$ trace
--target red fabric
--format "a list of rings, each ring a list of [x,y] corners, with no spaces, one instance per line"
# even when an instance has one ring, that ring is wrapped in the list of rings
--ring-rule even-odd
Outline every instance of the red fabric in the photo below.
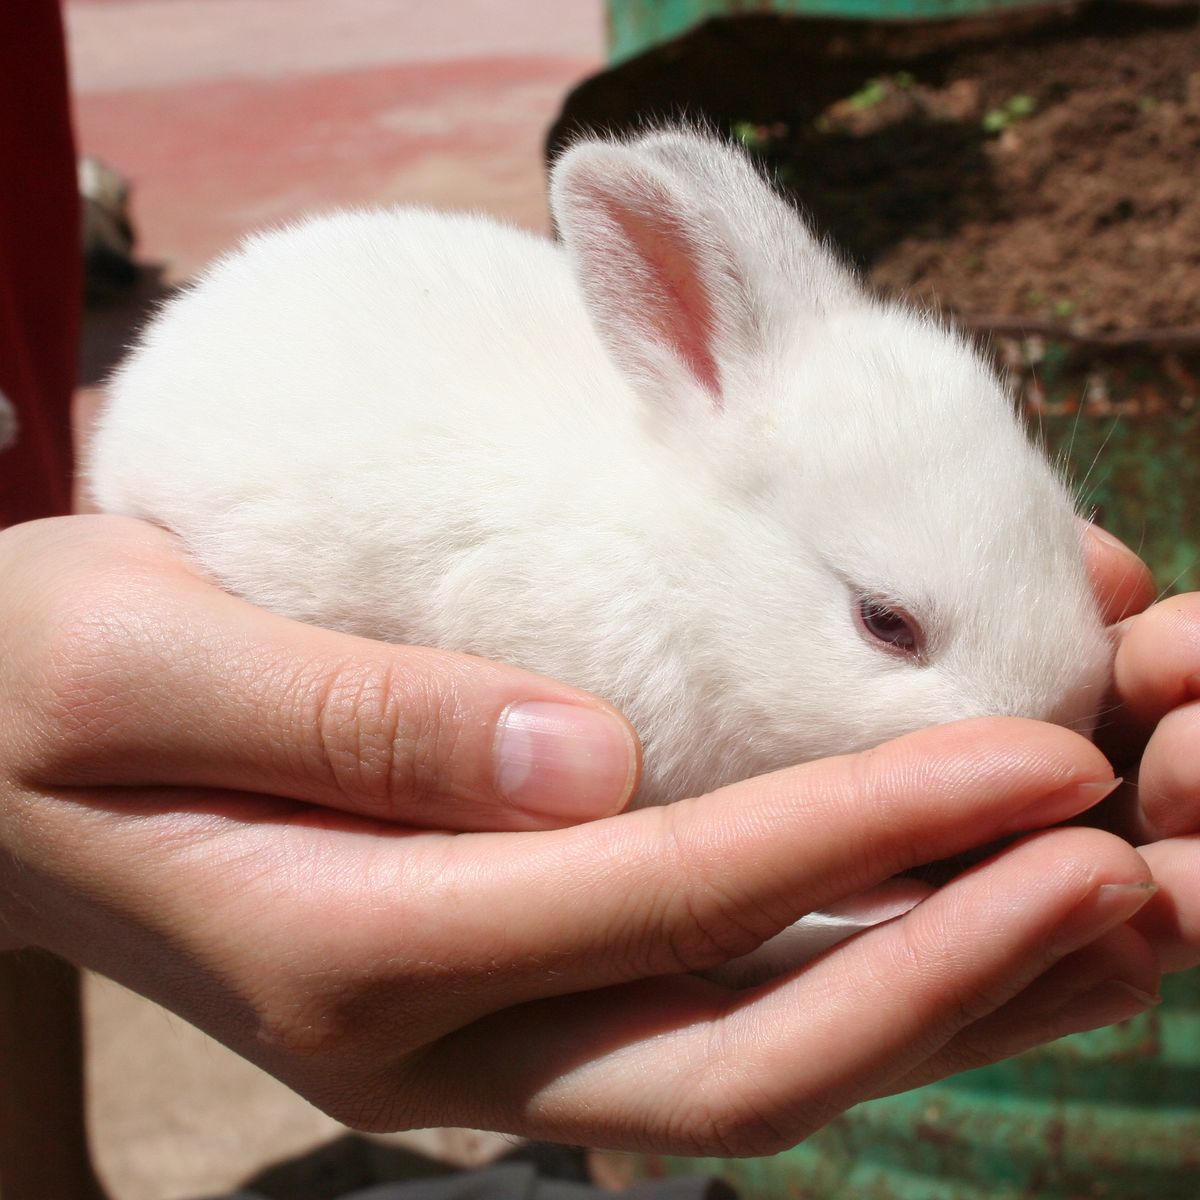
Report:
[[[16,406],[20,429],[16,445],[0,453],[0,525],[69,511],[71,468],[70,406],[75,377],[81,304],[80,216],[62,22],[57,0],[0,0],[0,391]]]

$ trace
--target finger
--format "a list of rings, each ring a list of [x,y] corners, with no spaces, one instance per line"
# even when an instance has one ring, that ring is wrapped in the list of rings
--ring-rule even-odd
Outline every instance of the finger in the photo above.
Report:
[[[1148,896],[1146,867],[1128,845],[1095,831],[1067,830],[1037,837],[962,877],[901,918],[835,949],[791,977],[738,997],[697,979],[665,980],[534,1004],[499,1014],[444,1039],[421,1056],[420,1077],[405,1080],[423,1097],[418,1120],[434,1124],[445,1120],[593,1145],[694,1154],[763,1154],[783,1150],[821,1126],[831,1116],[939,1054],[960,1034],[1023,992],[1041,973],[1122,922]],[[466,1095],[466,1110],[446,1107],[448,1098]],[[1100,889],[1116,882],[1116,894]]]
[[[1200,888],[1196,885],[1200,874],[1200,834],[1156,842],[1139,849],[1159,885],[1159,891],[1134,920],[1133,924],[1155,948],[1166,971],[1174,973],[1200,965]]]
[[[750,952],[806,913],[868,889],[930,858],[947,858],[981,842],[1062,819],[1092,802],[1112,781],[1106,760],[1088,741],[1064,729],[1037,722],[993,718],[928,729],[862,754],[817,762],[726,788],[707,797],[562,830],[533,833],[397,836],[393,829],[318,809],[280,810],[281,802],[222,795],[184,805],[178,790],[152,813],[145,795],[131,789],[91,790],[87,808],[65,804],[39,806],[37,836],[56,845],[60,870],[69,860],[80,884],[128,851],[130,819],[151,855],[138,859],[139,910],[185,923],[190,900],[177,882],[202,854],[206,878],[238,878],[238,888],[205,896],[206,911],[235,923],[249,906],[261,912],[262,939],[282,909],[289,926],[309,929],[314,976],[340,960],[407,963],[441,997],[447,976],[463,983],[429,1018],[439,1033],[494,1009],[545,996],[714,966]],[[246,961],[247,988],[262,991],[258,959]]]
[[[1093,801],[1111,782],[1105,759],[1088,742],[1058,727],[1012,719],[986,719],[921,731],[864,754],[816,762],[729,787],[706,797],[572,829],[532,835],[477,835],[433,842],[419,861],[411,853],[384,863],[369,886],[373,895],[402,897],[406,953],[479,980],[479,1011],[541,996],[671,973],[706,969],[748,953],[810,911],[874,886],[928,858],[948,857],[980,842],[1057,820]],[[365,916],[355,936],[394,938],[395,912],[383,905],[373,917]],[[461,902],[462,879],[471,879],[472,904]]]
[[[1159,722],[1148,742],[1138,769],[1136,794],[1138,823],[1134,831],[1134,840],[1144,842],[1200,832],[1200,700],[1169,711]]]
[[[1152,839],[1155,835],[1148,831],[1141,809],[1137,777],[1137,767],[1128,770],[1120,786],[1099,804],[1083,814],[1073,823],[1105,830],[1135,845]]]
[[[66,526],[52,570],[24,567],[24,585],[46,615],[25,649],[25,684],[16,698],[37,741],[29,770],[50,786],[167,784],[272,793],[392,821],[449,829],[525,829],[557,826],[621,811],[635,791],[640,764],[637,737],[616,709],[591,695],[518,669],[459,654],[384,644],[318,629],[268,613],[217,589],[189,568],[166,533],[137,523],[105,518],[77,518]],[[81,520],[93,531],[87,540],[75,535]]]
[[[1118,629],[1118,642],[1114,660],[1114,692],[1120,706],[1110,726],[1097,733],[1110,752],[1124,762],[1138,753],[1152,729],[1167,712],[1190,700],[1200,698],[1200,592],[1167,598]]]
[[[1101,604],[1105,622],[1110,624],[1142,611],[1154,601],[1156,591],[1152,575],[1143,561],[1118,539],[1092,522],[1083,522],[1085,554],[1094,589]]]
[[[1145,937],[1128,924],[1116,927],[1090,945],[1064,958],[1008,1003],[961,1031],[942,1050],[916,1068],[889,1082],[879,1094],[895,1094],[956,1074],[995,1063],[1055,1039],[1124,1021],[1159,1004],[1160,961],[1155,950]],[[1135,924],[1154,901],[1153,897],[1131,920]]]
[[[1200,593],[1189,593],[1167,598],[1128,624],[1121,632],[1114,665],[1115,685],[1121,701],[1135,718],[1147,724],[1154,724],[1166,712],[1189,699],[1200,698]]]

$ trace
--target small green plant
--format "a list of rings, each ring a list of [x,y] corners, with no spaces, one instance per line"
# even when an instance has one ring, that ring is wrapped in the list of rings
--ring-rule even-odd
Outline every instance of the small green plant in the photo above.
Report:
[[[989,110],[982,119],[982,127],[988,134],[999,134],[1031,116],[1036,111],[1036,100],[1029,95],[1019,94],[1011,97],[1000,107]]]
[[[1056,318],[1062,319],[1066,319],[1072,316],[1075,311],[1075,303],[1065,297],[1054,302],[1053,309],[1053,313]]]
[[[889,92],[886,81],[881,78],[870,79],[860,90],[846,98],[846,103],[851,109],[860,110],[876,106],[884,100]]]
[[[749,121],[741,121],[734,124],[731,131],[735,139],[751,152],[757,152],[763,150],[768,143],[769,139],[766,129],[762,126]]]

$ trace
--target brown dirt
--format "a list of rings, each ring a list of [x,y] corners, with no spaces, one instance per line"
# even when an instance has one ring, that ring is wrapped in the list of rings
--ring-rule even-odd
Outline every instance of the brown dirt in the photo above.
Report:
[[[631,129],[680,115],[732,129],[762,155],[816,221],[881,287],[917,294],[992,327],[1047,324],[1086,337],[1147,328],[1200,329],[1200,8],[1191,0],[1165,8],[1106,1],[989,22],[883,24],[755,17],[716,21],[587,81],[572,93],[547,142],[551,156],[580,129]],[[990,112],[1011,112],[1000,130]]]
[[[758,138],[798,197],[882,288],[924,297],[972,316],[1050,320],[1082,333],[1200,325],[1200,24],[1051,39],[1014,49],[1003,44],[961,50],[927,81],[917,69],[878,77],[801,129],[741,129],[751,144]]]

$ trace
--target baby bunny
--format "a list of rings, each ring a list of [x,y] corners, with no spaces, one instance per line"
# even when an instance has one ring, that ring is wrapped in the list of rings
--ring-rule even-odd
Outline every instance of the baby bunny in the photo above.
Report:
[[[177,532],[203,567],[230,590],[287,616],[366,636],[463,650],[517,664],[597,692],[625,710],[645,741],[645,773],[638,804],[659,804],[792,763],[869,746],[925,725],[982,714],[1019,714],[1090,730],[1106,681],[1111,651],[1086,577],[1071,496],[1027,437],[996,377],[967,343],[933,317],[870,296],[736,149],[690,131],[663,131],[629,142],[582,140],[555,163],[550,196],[562,247],[480,217],[409,210],[342,212],[252,237],[166,306],[115,378],[95,440],[91,485],[102,509],[149,519]]]

